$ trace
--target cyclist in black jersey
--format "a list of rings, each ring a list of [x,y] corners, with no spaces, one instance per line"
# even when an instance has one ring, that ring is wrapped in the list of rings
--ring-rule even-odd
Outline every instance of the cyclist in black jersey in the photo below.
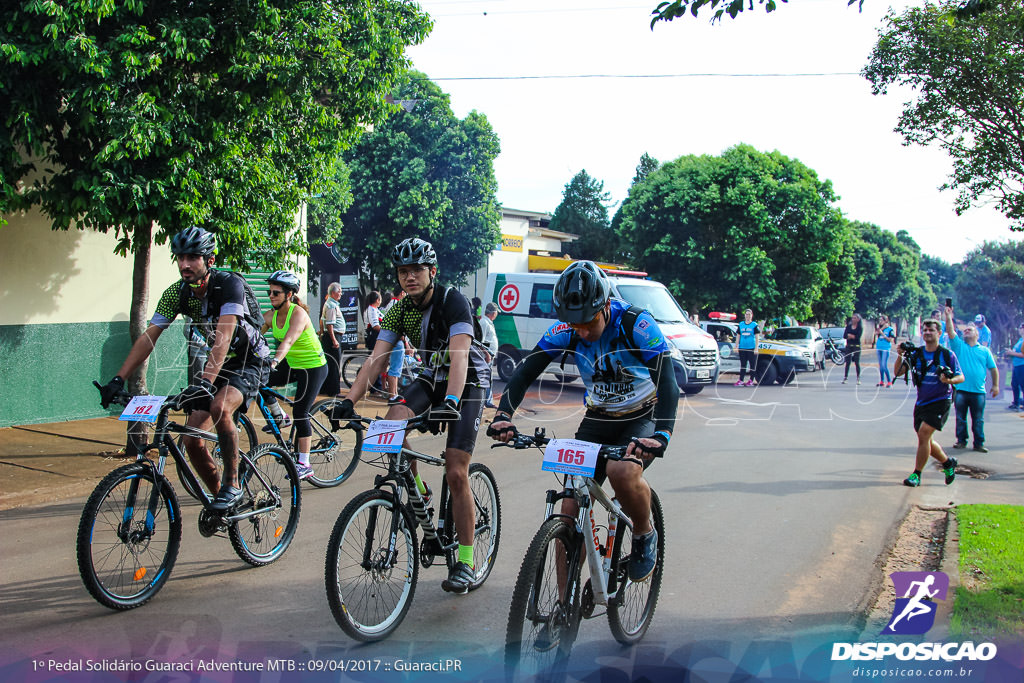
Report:
[[[392,348],[403,335],[419,350],[424,362],[420,375],[403,392],[400,400],[389,407],[386,418],[397,420],[408,419],[430,408],[430,420],[447,423],[445,478],[451,492],[455,525],[458,531],[459,558],[441,586],[446,592],[465,594],[473,580],[473,534],[475,515],[468,477],[469,466],[477,435],[486,391],[490,383],[490,371],[482,345],[475,341],[473,318],[467,298],[454,289],[436,286],[437,260],[432,244],[412,237],[399,243],[392,256],[399,282],[407,296],[393,305],[382,319],[380,333],[369,358],[361,369],[334,419],[345,419],[354,416],[353,405],[365,395],[369,381],[378,376],[387,362]],[[420,491],[429,502],[431,492],[415,472],[415,462],[413,471]]]
[[[242,278],[236,274],[214,269],[216,242],[213,234],[199,227],[189,227],[172,237],[171,246],[182,279],[165,291],[145,332],[136,340],[116,376],[101,388],[101,404],[105,409],[123,389],[125,381],[151,354],[160,335],[179,314],[190,318],[193,330],[205,338],[210,348],[208,359],[200,377],[193,379],[183,393],[183,408],[190,411],[187,425],[208,430],[212,419],[225,468],[219,480],[217,466],[202,439],[185,437],[186,450],[195,469],[215,498],[211,507],[227,512],[243,498],[238,479],[238,444],[234,415],[240,408],[244,410],[270,376],[270,350],[259,329],[262,318],[254,296]]]

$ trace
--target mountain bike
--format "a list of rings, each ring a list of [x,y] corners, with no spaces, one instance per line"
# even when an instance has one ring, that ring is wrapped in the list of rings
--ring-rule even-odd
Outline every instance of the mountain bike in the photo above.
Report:
[[[428,427],[429,412],[406,421],[372,421],[362,417],[354,420],[369,428],[363,440],[364,453],[379,452],[381,459],[368,461],[388,471],[375,477],[374,488],[356,495],[342,511],[335,524],[328,544],[325,565],[325,583],[329,605],[336,621],[345,633],[356,640],[370,642],[384,639],[398,628],[409,609],[416,589],[419,566],[430,567],[437,556],[443,556],[449,571],[457,561],[458,538],[453,519],[452,503],[446,481],[442,477],[437,525],[433,522],[434,509],[427,507],[410,470],[413,460],[436,466],[444,466],[444,458],[431,456],[402,446],[405,430]],[[470,463],[469,480],[475,509],[474,552],[475,579],[469,588],[473,591],[486,581],[494,565],[500,538],[500,503],[496,481],[490,470],[481,463]],[[417,528],[423,533],[423,543],[419,542]]]
[[[314,403],[310,408],[310,425],[313,432],[310,453],[310,464],[315,473],[306,479],[317,488],[326,488],[338,486],[350,477],[358,464],[358,456],[361,448],[362,434],[360,430],[352,429],[331,430],[330,413],[341,400],[334,398],[327,398]],[[291,407],[295,403],[274,389],[264,388],[257,396],[256,403],[279,447],[286,451],[294,461],[297,457],[293,426],[287,439],[283,435],[279,424],[267,406],[262,392],[267,391]],[[243,412],[236,415],[236,425],[239,435],[239,449],[248,451],[258,443],[256,428],[250,418]],[[199,499],[197,493],[179,470],[179,479],[187,492],[194,498]],[[220,463],[219,447],[213,452],[216,462]],[[183,448],[179,436],[178,448]]]
[[[606,614],[613,637],[622,644],[635,644],[643,638],[651,622],[658,601],[664,568],[665,539],[663,510],[657,493],[651,488],[651,509],[653,526],[658,531],[656,568],[649,578],[636,583],[627,578],[634,526],[615,498],[611,498],[592,477],[598,455],[611,460],[623,460],[627,447],[586,444],[593,457],[583,468],[583,449],[572,447],[585,442],[548,439],[540,427],[532,437],[518,432],[510,442],[496,445],[521,449],[546,447],[544,468],[561,473],[562,491],[547,490],[545,519],[526,552],[513,591],[506,633],[505,662],[507,674],[517,679],[534,675],[553,675],[566,665],[582,619],[591,619]],[[571,498],[579,508],[574,519],[555,509],[556,502]],[[598,521],[598,506],[607,513],[607,522]],[[582,565],[587,564],[589,577],[581,584]]]
[[[82,513],[77,535],[77,556],[79,571],[89,593],[101,604],[118,611],[139,607],[151,599],[165,584],[177,558],[182,530],[180,507],[174,488],[165,474],[166,459],[172,457],[180,474],[197,493],[202,507],[198,520],[199,532],[207,537],[226,531],[239,558],[254,566],[267,565],[283,555],[293,539],[300,515],[300,488],[294,462],[284,450],[271,444],[258,445],[250,453],[239,451],[239,482],[244,494],[241,503],[224,513],[211,508],[212,498],[201,484],[172,435],[177,434],[198,437],[215,444],[217,434],[170,422],[169,411],[180,409],[180,397],[130,397],[125,393],[114,402],[127,406],[121,419],[155,422],[154,441],[142,448],[136,462],[115,469],[102,480],[90,496]],[[152,449],[159,451],[155,461],[145,455]]]

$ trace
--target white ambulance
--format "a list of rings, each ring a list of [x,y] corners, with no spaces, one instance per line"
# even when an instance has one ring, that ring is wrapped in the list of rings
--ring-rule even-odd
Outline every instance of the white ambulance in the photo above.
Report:
[[[613,295],[651,313],[669,340],[677,383],[686,394],[697,394],[706,386],[716,383],[720,365],[718,347],[714,338],[692,322],[663,284],[638,276],[627,276],[620,271],[609,271]],[[543,334],[556,321],[552,292],[559,275],[555,273],[517,273],[491,273],[488,277],[485,295],[498,306],[500,313],[494,322],[499,344],[497,367],[499,376],[507,382],[518,363],[532,350]],[[548,368],[565,382],[579,377],[574,366],[568,360],[563,368],[559,358]]]

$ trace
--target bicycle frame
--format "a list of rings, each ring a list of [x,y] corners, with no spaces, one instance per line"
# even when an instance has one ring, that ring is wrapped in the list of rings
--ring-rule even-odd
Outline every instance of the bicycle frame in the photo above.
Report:
[[[563,513],[555,512],[556,501],[573,498],[578,508],[575,520],[576,531],[581,536],[590,573],[594,604],[606,605],[617,596],[616,578],[611,565],[614,543],[621,525],[631,530],[633,525],[630,519],[626,516],[617,500],[612,499],[594,479],[579,475],[565,475],[563,491],[548,490],[546,496],[545,520],[555,516],[564,517]],[[595,513],[594,500],[607,511],[611,519],[605,546],[602,552]]]

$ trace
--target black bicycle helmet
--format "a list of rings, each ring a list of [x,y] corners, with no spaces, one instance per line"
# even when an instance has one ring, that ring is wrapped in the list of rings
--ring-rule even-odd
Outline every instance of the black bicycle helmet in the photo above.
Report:
[[[574,262],[565,269],[556,283],[553,292],[553,301],[558,319],[563,322],[580,324],[590,322],[604,307],[610,298],[611,286],[607,276],[604,271],[591,261],[584,260]]]
[[[418,238],[407,238],[396,246],[392,255],[392,262],[395,267],[413,265],[420,265],[437,266],[437,258],[436,253],[430,243]]]
[[[268,284],[277,284],[298,294],[301,285],[298,277],[290,271],[282,270],[277,270],[267,280]]]
[[[171,250],[174,255],[181,255],[196,254],[206,257],[216,254],[216,239],[212,233],[200,227],[194,226],[187,228],[176,234],[171,238]]]

